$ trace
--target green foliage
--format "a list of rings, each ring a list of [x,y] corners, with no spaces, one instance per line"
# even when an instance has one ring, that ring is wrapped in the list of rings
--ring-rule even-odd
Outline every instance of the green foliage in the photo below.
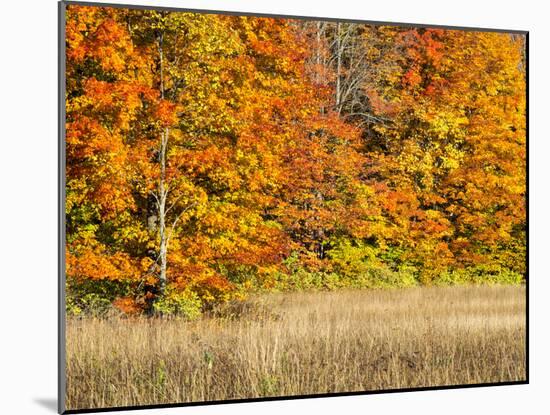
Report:
[[[416,274],[410,269],[404,268],[396,271],[383,264],[376,263],[374,264],[368,264],[362,268],[362,273],[358,274],[352,278],[345,280],[344,285],[353,288],[403,288],[418,285]]]
[[[289,273],[279,272],[275,275],[275,283],[273,287],[273,291],[311,290],[328,289],[337,288],[333,286],[338,282],[337,276],[333,274],[323,272],[309,271],[302,267],[300,267],[294,271]]]
[[[347,240],[343,240],[334,249],[330,251],[330,257],[336,274],[340,275],[342,279],[342,285],[355,288],[374,288],[407,287],[417,285],[416,268],[402,265],[395,271],[376,257],[376,249],[370,246],[357,242],[354,244]]]
[[[166,362],[162,359],[161,359],[158,364],[153,384],[159,393],[164,394],[165,390],[167,375]]]
[[[302,266],[296,253],[291,254],[285,261],[288,271],[287,273],[277,273],[276,278],[275,289],[280,291],[295,290],[332,290],[340,288],[353,288],[357,289],[368,288],[390,288],[409,287],[418,285],[418,272],[416,268],[403,265],[394,270],[383,263],[375,257],[373,248],[360,245],[353,246],[349,241],[345,241],[329,252],[332,271],[315,271],[309,270]]]
[[[207,350],[203,352],[203,360],[206,367],[210,370],[212,369],[214,364],[215,358],[213,353]]]
[[[276,272],[274,278],[274,283],[272,289],[276,291],[307,290],[330,290],[343,287],[340,276],[332,272],[316,270],[311,270],[304,267],[300,258],[298,252],[292,252],[283,262],[287,272]]]
[[[99,281],[88,280],[78,281],[68,278],[66,286],[66,314],[72,316],[85,316],[100,317],[105,316],[114,310],[112,303],[116,298],[128,295],[132,290],[129,284],[105,280]]]
[[[437,275],[433,281],[434,285],[454,285],[485,284],[490,285],[497,284],[506,284],[517,285],[524,282],[524,278],[522,274],[516,272],[496,264],[484,264],[460,269],[448,270]]]
[[[338,242],[334,248],[329,253],[330,258],[335,270],[344,278],[348,279],[361,275],[367,274],[371,264],[376,261],[375,254],[375,249],[360,242],[351,243],[353,242],[346,239]]]
[[[174,289],[174,287],[168,286],[164,297],[157,300],[153,306],[155,312],[165,315],[175,315],[190,320],[197,319],[201,314],[202,301],[200,299],[197,293],[188,289],[181,291]]]
[[[279,380],[276,376],[267,374],[262,376],[259,383],[260,396],[266,396],[275,395],[279,393]]]

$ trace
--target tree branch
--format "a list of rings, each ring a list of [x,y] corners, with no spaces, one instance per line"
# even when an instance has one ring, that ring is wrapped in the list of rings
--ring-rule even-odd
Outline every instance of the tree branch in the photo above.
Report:
[[[183,215],[185,213],[193,207],[196,206],[197,202],[194,202],[189,205],[183,210],[179,214],[174,221],[167,236],[166,242],[167,246],[176,226],[179,221]]]

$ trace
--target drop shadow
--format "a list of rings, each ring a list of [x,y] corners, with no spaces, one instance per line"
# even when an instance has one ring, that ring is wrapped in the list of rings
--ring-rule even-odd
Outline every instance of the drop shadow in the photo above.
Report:
[[[47,409],[55,413],[57,413],[57,399],[53,398],[36,398],[35,397],[34,402]]]

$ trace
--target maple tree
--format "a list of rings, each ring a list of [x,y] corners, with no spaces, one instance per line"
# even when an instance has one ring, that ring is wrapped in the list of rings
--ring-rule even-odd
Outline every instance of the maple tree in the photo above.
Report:
[[[391,27],[103,7],[67,6],[66,44],[67,278],[76,311],[99,299],[129,314],[143,312],[179,313],[192,317],[217,302],[241,297],[254,290],[306,287],[368,286],[425,283],[454,270],[521,276],[525,271],[525,74],[522,38],[505,34]]]
[[[521,54],[523,41],[506,34],[433,30],[410,30],[394,32],[396,47],[406,51],[397,62],[394,71],[385,76],[384,89],[369,85],[374,113],[392,119],[372,126],[372,130],[381,173],[386,179],[391,195],[402,194],[415,195],[413,203],[409,202],[407,228],[409,242],[428,271],[455,264],[468,265],[493,262],[520,272],[525,272],[524,250],[515,251],[514,264],[501,262],[496,258],[513,245],[512,252],[524,245],[525,213],[525,78]],[[388,54],[388,58],[394,60],[395,54]]]
[[[66,149],[67,181],[66,187],[67,241],[67,274],[69,278],[105,281],[139,281],[148,261],[141,254],[145,241],[142,227],[132,218],[136,207],[131,182],[135,170],[131,158],[132,150],[126,138],[135,130],[142,111],[142,94],[153,97],[142,85],[130,76],[129,72],[138,71],[142,64],[142,57],[134,49],[127,31],[117,20],[120,12],[106,8],[69,7],[67,13],[66,39],[67,44],[66,63],[67,77],[66,94]]]

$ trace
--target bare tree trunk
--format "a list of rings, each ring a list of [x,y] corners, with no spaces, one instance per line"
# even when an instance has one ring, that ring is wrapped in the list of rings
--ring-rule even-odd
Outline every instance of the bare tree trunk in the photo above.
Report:
[[[324,23],[320,22],[317,22],[316,39],[316,59],[315,78],[315,82],[318,87],[324,82],[323,76],[325,72],[321,73],[322,67],[324,68],[325,63],[323,58],[323,67],[321,63],[322,47],[322,38],[324,30]],[[324,114],[325,110],[323,103],[321,101],[319,110],[320,114]]]
[[[335,105],[338,112],[340,114],[341,82],[341,76],[342,56],[343,50],[342,52],[341,31],[341,24],[337,23],[336,27],[337,31],[336,36],[336,47],[337,59],[336,82],[335,101]]]
[[[318,86],[321,82],[321,76],[320,72],[321,64],[321,23],[319,20],[316,25],[317,26],[316,35],[316,59],[315,78],[315,82]]]
[[[168,239],[166,223],[166,201],[168,193],[168,189],[166,187],[166,149],[168,141],[169,130],[167,127],[161,136],[161,148],[159,154],[159,162],[161,171],[158,188],[159,198],[158,205],[159,227],[159,235],[160,239],[159,250],[160,269],[159,280],[159,295],[165,294],[164,293],[166,282]]]
[[[181,210],[176,216],[173,211],[179,199],[173,200],[168,203],[171,189],[166,175],[168,154],[168,148],[170,133],[170,129],[167,125],[160,134],[160,139],[158,153],[158,160],[160,171],[156,192],[152,194],[156,200],[158,223],[159,246],[158,247],[159,276],[158,299],[164,296],[167,283],[167,259],[170,240],[175,230],[178,223],[185,213],[196,204],[191,202],[186,208]],[[168,99],[164,80],[165,72],[164,37],[164,33],[161,29],[157,36],[157,42],[159,62],[159,90],[161,99]],[[168,61],[168,65],[172,64]],[[169,212],[172,212],[169,217]]]
[[[158,185],[158,195],[157,200],[158,208],[159,230],[159,258],[160,262],[159,285],[159,296],[162,297],[165,291],[167,276],[167,262],[168,240],[166,221],[166,204],[168,193],[168,189],[166,183],[166,164],[167,148],[169,133],[169,129],[167,126],[162,133],[160,142],[159,155],[160,175]],[[163,44],[163,33],[158,35],[158,45],[160,69],[160,78],[159,87],[162,100],[164,98],[164,67]]]

